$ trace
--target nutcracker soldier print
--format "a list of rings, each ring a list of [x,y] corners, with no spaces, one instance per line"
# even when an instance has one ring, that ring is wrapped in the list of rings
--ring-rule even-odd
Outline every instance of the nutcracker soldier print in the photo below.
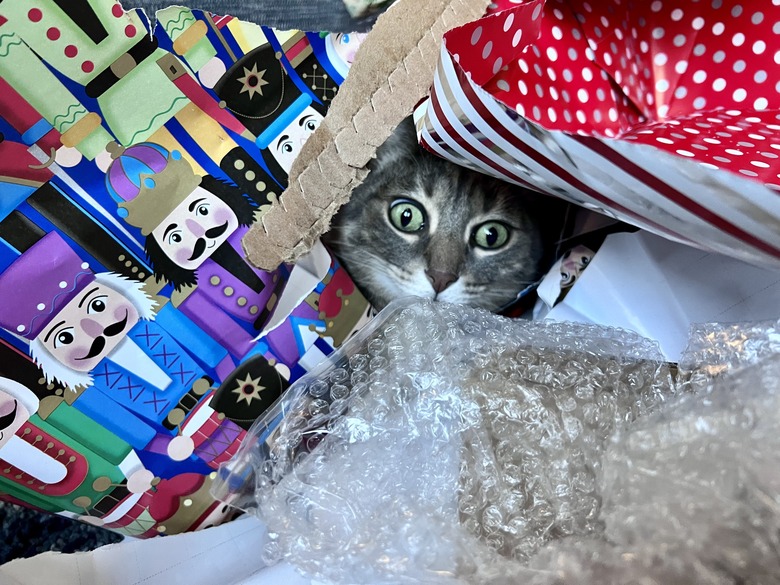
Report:
[[[114,435],[100,428],[92,421],[74,409],[69,409],[65,417],[58,417],[56,424],[38,417],[39,399],[29,388],[12,379],[0,377],[0,460],[2,464],[0,474],[0,490],[22,501],[29,502],[49,512],[69,512],[83,519],[95,519],[90,510],[104,498],[116,498],[116,493],[139,494],[151,489],[158,480],[143,467],[129,445]],[[73,436],[83,436],[86,442],[100,441],[93,450]]]
[[[358,49],[367,36],[367,33],[323,33],[322,37],[329,64],[334,68],[336,72],[342,79],[346,77],[349,70],[354,60]]]
[[[279,47],[284,55],[283,63],[288,74],[296,77],[299,87],[303,87],[314,96],[316,100],[327,106],[337,93],[340,85],[343,81],[343,76],[337,76],[327,60],[328,56],[324,50],[316,51],[315,47],[320,44],[320,35],[298,31],[292,31],[282,32],[269,29],[265,32],[272,45]]]
[[[3,464],[0,473],[0,498],[37,507],[48,512],[71,516],[94,525],[103,526],[126,535],[144,537],[195,530],[220,523],[235,515],[235,511],[214,500],[209,493],[213,475],[184,473],[167,480],[155,477],[141,465],[130,446],[103,429],[73,408],[65,408],[67,418],[59,417],[56,423],[40,418],[36,412],[40,403],[38,397],[24,385],[8,378],[0,377],[0,460]]]
[[[255,143],[261,150],[264,160],[272,175],[279,183],[286,185],[289,171],[303,144],[323,120],[324,108],[312,99],[311,95],[300,90],[287,73],[281,61],[282,53],[277,53],[270,44],[265,44],[246,54],[233,65],[215,85],[214,90],[224,103],[226,109],[233,113],[256,137]]]
[[[287,281],[288,269],[283,265],[271,273],[257,269],[244,260],[241,240],[256,218],[256,207],[236,186],[209,176],[199,177],[178,151],[169,151],[157,144],[142,143],[124,150],[117,150],[106,177],[107,188],[119,205],[118,213],[128,224],[140,228],[148,257],[157,279],[169,282],[175,289],[172,299],[173,304],[240,360],[256,348],[255,338],[271,316]]]
[[[0,440],[0,459],[7,464],[0,466],[0,499],[31,505],[43,510],[70,516],[132,536],[148,536],[162,533],[171,534],[220,523],[232,514],[208,494],[213,473],[204,474],[184,472],[169,479],[156,477],[144,467],[135,451],[129,444],[82,413],[70,403],[78,397],[58,384],[46,382],[37,366],[17,348],[0,339],[0,430],[5,438],[14,434],[42,452],[31,457],[28,452],[16,453],[19,449]],[[181,434],[192,436],[196,444],[196,453],[204,453],[202,460],[216,463],[229,457],[239,445],[239,441],[229,441],[235,425],[218,417],[203,417],[206,398],[189,415],[182,425]],[[16,400],[16,418],[9,417]],[[63,464],[66,469],[66,478],[61,480]]]
[[[202,146],[197,155],[202,166],[219,168],[222,160],[241,161],[242,169],[226,164],[220,169],[243,187],[260,206],[272,200],[278,188],[265,171],[225,130],[249,140],[256,138],[237,118],[219,106],[177,56],[160,48],[137,10],[126,11],[115,0],[4,0],[0,5],[0,76],[60,133],[62,146],[76,149],[104,170],[110,162],[109,144],[115,140],[127,146],[149,139],[172,146],[184,139]],[[78,86],[80,91],[73,91],[49,70],[49,66]],[[251,171],[252,180],[245,177]]]
[[[178,427],[187,415],[210,392],[212,381],[199,366],[155,320],[155,302],[147,296],[141,283],[112,273],[94,273],[56,232],[50,232],[29,248],[0,275],[0,327],[28,341],[30,354],[41,369],[46,380],[61,383],[76,397],[73,403],[76,408],[136,448],[147,467],[162,478],[186,469],[207,470],[207,466],[193,455],[194,445],[190,438],[178,435]]]
[[[84,190],[68,177],[64,177],[56,162],[50,165],[41,165],[31,152],[53,152],[56,158],[63,149],[57,150],[60,136],[16,92],[0,78],[0,125],[6,125],[9,134],[0,139],[0,230],[0,250],[4,245],[14,249],[15,253],[0,253],[0,266],[4,267],[13,255],[25,250],[53,227],[93,258],[108,271],[144,282],[146,291],[154,296],[162,287],[155,288],[149,280],[151,269],[143,260],[143,248],[127,230],[116,214],[116,206],[110,204],[111,197],[101,197],[106,203],[83,197]],[[219,378],[230,373],[235,366],[226,350],[171,305],[165,297],[158,297],[156,321],[168,331],[175,331],[182,344]],[[104,180],[105,174],[90,173],[88,177],[79,175],[81,181]],[[98,190],[90,188],[92,194]]]
[[[216,17],[222,22],[232,20],[232,17],[217,17],[206,12],[192,10],[183,6],[170,6],[156,12],[157,27],[154,34],[162,40],[166,37],[170,40],[171,47],[197,76],[202,85],[210,89],[226,71],[225,61],[218,55],[217,47],[212,40],[215,36],[222,43],[223,47],[228,47],[222,30],[215,22]],[[211,39],[209,33],[213,33]]]

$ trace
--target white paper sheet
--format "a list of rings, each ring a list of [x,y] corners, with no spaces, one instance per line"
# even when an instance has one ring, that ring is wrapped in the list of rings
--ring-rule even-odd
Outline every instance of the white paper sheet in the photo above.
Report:
[[[0,584],[5,585],[279,585],[317,585],[317,583],[301,576],[286,562],[266,568],[259,557],[267,538],[266,527],[254,517],[246,516],[220,526],[200,531],[146,540],[131,539],[86,553],[64,554],[48,552],[31,558],[12,561],[0,567]]]
[[[564,299],[547,314],[546,318],[558,321],[574,321],[626,328],[658,341],[667,360],[676,361],[687,343],[689,326],[693,323],[714,322],[722,323],[760,321],[780,318],[780,272],[756,267],[737,260],[672,242],[645,232],[611,234]]]
[[[301,304],[304,300],[327,275],[331,262],[331,257],[321,241],[317,240],[310,251],[300,258],[293,267],[284,290],[273,315],[263,330],[255,339],[259,340],[281,325],[297,306]]]

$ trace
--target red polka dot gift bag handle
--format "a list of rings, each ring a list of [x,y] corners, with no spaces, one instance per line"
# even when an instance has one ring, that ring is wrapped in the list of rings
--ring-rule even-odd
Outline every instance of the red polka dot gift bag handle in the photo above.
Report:
[[[534,0],[523,2],[497,0],[486,17],[446,34],[430,97],[426,102],[421,141],[427,148],[454,161],[597,210],[665,237],[769,267],[780,267],[780,81],[780,2],[747,3],[736,0],[600,0]]]

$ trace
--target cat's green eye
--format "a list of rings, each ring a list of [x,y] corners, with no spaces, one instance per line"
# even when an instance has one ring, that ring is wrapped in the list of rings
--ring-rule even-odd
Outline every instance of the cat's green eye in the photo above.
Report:
[[[393,202],[389,210],[389,218],[392,224],[398,229],[404,232],[416,232],[422,230],[425,226],[426,220],[426,216],[422,207],[415,202],[408,200],[403,199]]]
[[[472,233],[472,241],[477,247],[489,250],[495,250],[505,245],[509,239],[510,234],[509,229],[505,224],[495,221],[490,221],[477,226]]]

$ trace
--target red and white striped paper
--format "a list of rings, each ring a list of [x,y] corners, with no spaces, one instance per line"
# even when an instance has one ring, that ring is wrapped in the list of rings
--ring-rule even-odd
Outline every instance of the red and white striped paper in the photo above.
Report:
[[[499,0],[486,17],[446,34],[421,130],[421,142],[431,150],[455,162],[560,197],[607,214],[671,239],[769,267],[780,267],[780,63],[780,1],[741,4],[738,0],[601,0],[592,4],[581,0]]]

